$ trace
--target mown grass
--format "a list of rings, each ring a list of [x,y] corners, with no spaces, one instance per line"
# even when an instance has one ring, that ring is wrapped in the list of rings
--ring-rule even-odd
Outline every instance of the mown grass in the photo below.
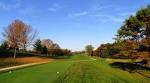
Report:
[[[150,78],[147,78],[137,73],[130,73],[127,71],[121,70],[123,69],[115,68],[111,67],[108,62],[104,59],[95,58],[97,59],[95,60],[91,57],[90,57],[83,55],[73,55],[75,56],[70,56],[70,58],[68,59],[51,62],[47,64],[39,65],[22,69],[12,71],[12,73],[8,72],[4,73],[0,73],[0,83],[148,83],[150,82]]]
[[[91,60],[91,57],[88,56],[83,54],[82,55],[80,54],[76,54],[78,55],[71,56],[70,59],[73,60]]]
[[[62,60],[58,59],[58,61],[51,62],[47,64],[39,65],[31,67],[15,70],[10,73],[11,72],[0,73],[0,83],[4,83],[2,82],[7,83],[50,83],[57,79],[58,77],[66,71],[67,71],[68,67],[72,65],[74,62],[75,64],[74,60],[84,60],[82,59],[86,60],[87,58],[87,56],[80,56],[77,55],[73,56],[68,56],[70,60],[68,62],[68,58],[67,61],[65,57],[65,60]]]
[[[63,61],[59,62],[61,61],[55,61],[57,62],[53,62],[46,64],[40,65],[27,68],[16,70],[12,71],[12,73],[8,72],[4,73],[0,73],[0,83],[50,83],[59,77],[59,75],[60,75],[66,71],[68,67],[72,64],[74,63],[72,62],[67,62]],[[59,73],[59,74],[57,73],[58,71]]]
[[[108,63],[103,59],[101,60],[95,61],[79,62],[73,65],[63,74],[56,80],[55,79],[54,83],[149,83],[150,79],[142,76],[136,73],[133,74],[126,71],[125,71],[118,69],[110,67]]]
[[[48,56],[46,57],[57,59],[59,59],[62,60],[60,59],[65,60],[89,60],[90,58],[90,57],[84,54],[78,54],[74,55],[70,55],[58,56]]]

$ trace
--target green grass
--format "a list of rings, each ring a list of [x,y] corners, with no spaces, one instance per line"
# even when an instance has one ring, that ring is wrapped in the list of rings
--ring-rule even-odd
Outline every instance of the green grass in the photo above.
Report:
[[[5,73],[1,73],[0,76],[0,83],[50,83],[55,80],[55,79],[59,77],[60,74],[64,73],[71,64],[73,64],[73,62],[69,62],[61,61],[62,62],[56,61],[58,62],[52,62],[47,64],[35,66],[27,68],[17,70],[13,71],[12,72],[12,73],[7,72]],[[60,72],[58,75],[57,72]]]
[[[87,56],[83,54],[82,55],[80,54],[72,56],[69,58],[72,60],[91,60],[91,57]]]
[[[113,68],[108,65],[108,63],[103,60],[101,61],[91,61],[83,62],[79,62],[73,65],[63,74],[56,80],[55,81],[54,83],[149,83],[150,79],[144,77],[137,74],[132,74],[126,71],[125,71],[118,69]]]
[[[150,82],[150,78],[147,78],[137,73],[130,73],[126,71],[124,71],[118,68],[113,68],[109,65],[105,59],[99,59],[95,60],[90,57],[83,55],[77,55],[69,57],[69,60],[63,60],[52,62],[47,64],[39,65],[22,69],[16,70],[15,70],[11,73],[8,72],[4,73],[0,73],[0,83],[148,83]],[[58,75],[57,72],[60,72]]]

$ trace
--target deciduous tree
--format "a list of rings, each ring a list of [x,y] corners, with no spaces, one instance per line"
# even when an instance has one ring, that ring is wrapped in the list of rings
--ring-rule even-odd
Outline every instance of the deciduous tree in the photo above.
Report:
[[[87,45],[85,48],[85,50],[88,56],[90,56],[92,54],[94,47],[91,45]]]
[[[19,20],[14,20],[8,27],[4,28],[4,32],[2,33],[4,37],[5,41],[7,41],[7,42],[9,46],[10,47],[14,49],[14,59],[16,56],[16,49],[19,48],[25,49],[33,40],[36,36],[36,34],[37,32],[32,30],[32,27],[31,26],[26,24],[23,22]]]

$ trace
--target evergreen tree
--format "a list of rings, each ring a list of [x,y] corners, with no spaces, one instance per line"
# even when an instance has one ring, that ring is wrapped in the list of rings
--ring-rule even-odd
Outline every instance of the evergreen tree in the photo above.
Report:
[[[5,50],[7,49],[8,45],[6,41],[5,41],[1,44],[0,49]]]
[[[48,50],[46,46],[42,47],[42,52],[43,54],[47,54],[48,52]]]
[[[36,52],[41,52],[42,50],[41,40],[39,39],[37,39],[34,44],[33,47],[34,45],[34,50],[38,51]]]

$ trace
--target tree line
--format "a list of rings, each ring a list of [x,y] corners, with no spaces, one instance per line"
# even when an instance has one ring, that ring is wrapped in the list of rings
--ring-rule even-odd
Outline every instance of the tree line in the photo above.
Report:
[[[57,43],[53,43],[53,41],[49,39],[46,39],[42,40],[38,39],[34,42],[33,47],[33,49],[36,53],[41,54],[45,54],[50,55],[48,54],[55,55],[66,55],[71,53],[71,51],[67,49],[61,49],[59,45]]]
[[[10,50],[14,52],[13,56],[15,59],[17,51],[20,51],[21,50],[25,52],[30,52],[29,51],[26,50],[28,49],[26,48],[32,45],[33,47],[33,49],[31,50],[30,51],[31,52],[37,54],[44,54],[51,55],[51,54],[53,55],[60,54],[58,55],[63,54],[69,54],[70,52],[70,50],[65,49],[61,49],[59,45],[56,43],[52,43],[54,42],[49,39],[45,39],[41,41],[40,39],[37,39],[36,38],[38,33],[37,30],[33,29],[31,26],[31,25],[26,24],[22,21],[17,19],[18,20],[15,20],[11,23],[5,28],[4,29],[2,33],[3,39],[1,46],[0,44],[0,48],[1,52],[3,50],[11,51]],[[35,40],[36,39],[36,42]]]
[[[141,8],[141,9],[137,11],[135,15],[132,15],[128,18],[127,18],[119,29],[115,38],[114,37],[115,42],[113,43],[109,43],[100,45],[94,52],[95,57],[96,56],[103,57],[120,58],[128,58],[135,59],[140,58],[144,60],[149,60],[150,58],[150,5],[145,8]]]
[[[141,9],[137,11],[135,15],[132,15],[124,21],[124,22],[117,32],[117,34],[115,38],[114,37],[115,42],[112,43],[102,44],[95,50],[93,52],[93,48],[95,48],[91,45],[87,45],[85,49],[87,54],[88,55],[101,57],[120,58],[129,58],[134,59],[141,58],[146,61],[150,59],[150,5],[145,8],[141,8]],[[18,50],[22,50],[26,51],[27,47],[31,46],[32,45],[33,47],[32,52],[38,54],[55,55],[68,54],[72,51],[65,49],[61,49],[60,46],[49,39],[40,40],[40,39],[36,39],[37,36],[37,30],[33,29],[30,25],[26,24],[22,21],[18,20],[14,20],[13,22],[6,27],[2,33],[3,39],[4,37],[3,42],[0,47],[0,49],[5,50],[13,50],[14,52],[14,59],[16,56],[16,54]]]

